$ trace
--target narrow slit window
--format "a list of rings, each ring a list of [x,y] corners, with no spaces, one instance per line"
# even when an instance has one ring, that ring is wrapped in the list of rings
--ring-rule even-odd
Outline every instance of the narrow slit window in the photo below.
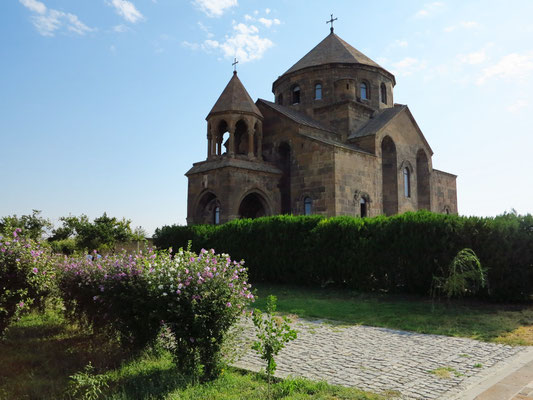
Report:
[[[364,82],[362,82],[360,86],[360,93],[361,91],[360,98],[363,100],[367,100],[368,98],[368,88],[366,83]]]
[[[304,200],[304,215],[311,215],[312,211],[312,201],[310,197],[306,197]]]
[[[316,84],[315,87],[315,100],[321,100],[322,98],[322,85],[320,84]]]
[[[295,86],[293,89],[292,94],[292,103],[295,104],[299,104],[300,102],[300,88],[299,86]]]
[[[387,92],[385,83],[381,83],[381,102],[385,104],[387,104]]]
[[[277,104],[279,105],[283,105],[283,96],[284,95],[280,94],[278,96]]]
[[[218,206],[216,206],[214,210],[213,221],[215,225],[221,224],[220,223],[220,207]]]
[[[365,198],[361,198],[360,201],[360,217],[365,218],[363,217],[367,217],[367,202]]]
[[[404,193],[407,198],[411,197],[410,184],[410,170],[406,167],[405,167],[403,172],[404,178]]]

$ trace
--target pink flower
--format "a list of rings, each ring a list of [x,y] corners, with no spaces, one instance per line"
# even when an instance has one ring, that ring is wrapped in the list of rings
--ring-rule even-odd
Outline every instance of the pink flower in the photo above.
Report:
[[[18,307],[21,308],[23,308],[25,303],[21,301],[21,302],[18,303]]]
[[[37,274],[38,273],[38,269],[34,267],[33,269],[33,273]]]
[[[192,337],[190,337],[191,344],[192,343],[196,342],[194,341],[196,340]]]
[[[227,302],[226,304],[226,308],[227,306],[228,308],[232,306],[233,305],[229,302]]]

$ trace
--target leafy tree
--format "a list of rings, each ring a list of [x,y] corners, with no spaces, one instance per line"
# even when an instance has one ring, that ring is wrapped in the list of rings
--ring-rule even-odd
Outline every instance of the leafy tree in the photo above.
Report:
[[[0,219],[0,232],[9,237],[16,228],[21,229],[20,236],[26,237],[35,240],[40,240],[46,232],[52,229],[53,227],[52,223],[47,219],[41,216],[41,211],[33,209],[31,215],[22,215],[21,217],[17,217],[17,215],[7,216]]]
[[[91,222],[85,214],[79,217],[73,216],[64,217],[60,218],[63,225],[52,232],[52,236],[48,239],[52,242],[74,238],[77,249],[87,249],[91,250],[95,249],[102,250],[112,249],[117,242],[126,242],[134,239],[134,235],[130,226],[131,221],[124,218],[120,220],[114,217],[109,217],[105,211],[102,216]]]

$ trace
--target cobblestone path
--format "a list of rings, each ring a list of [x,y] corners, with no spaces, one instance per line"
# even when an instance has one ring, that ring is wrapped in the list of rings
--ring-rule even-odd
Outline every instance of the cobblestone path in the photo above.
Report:
[[[301,320],[296,320],[293,324],[298,331],[298,338],[287,346],[276,359],[278,366],[277,377],[300,376],[315,380],[324,380],[332,384],[355,387],[377,393],[388,393],[392,399],[395,393],[400,399],[446,399],[451,398],[467,386],[484,378],[490,368],[501,362],[507,361],[527,348],[487,343],[469,339],[423,334],[363,326],[339,326]],[[264,362],[250,349],[234,364],[238,367],[256,371],[264,368]],[[249,344],[255,337],[254,327],[249,319],[243,322],[244,337]]]

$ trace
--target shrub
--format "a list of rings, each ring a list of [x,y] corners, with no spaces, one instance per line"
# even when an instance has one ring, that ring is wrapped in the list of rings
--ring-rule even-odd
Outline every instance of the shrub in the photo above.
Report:
[[[471,249],[461,249],[451,262],[447,276],[433,278],[433,296],[439,292],[444,294],[449,298],[458,298],[469,295],[475,295],[480,289],[486,287],[486,270],[482,267],[478,257]]]
[[[224,335],[253,297],[247,279],[247,270],[239,263],[231,260],[227,254],[215,255],[213,251],[202,250],[199,255],[190,251],[181,249],[172,257],[169,253],[150,250],[129,255],[125,253],[92,259],[85,257],[66,258],[60,283],[69,314],[76,319],[85,319],[97,330],[118,332],[123,344],[139,349],[155,341],[162,326],[169,328],[176,345],[171,346],[179,370],[185,374],[199,375],[208,380],[218,375],[220,359],[220,349]]]
[[[0,337],[9,324],[33,304],[42,304],[45,297],[54,292],[54,272],[52,259],[49,250],[42,247],[37,243],[20,235],[22,229],[18,228],[12,233],[12,238],[0,237]]]
[[[491,283],[490,295],[486,288],[479,290],[476,296],[498,300],[528,300],[533,293],[533,219],[532,215],[520,216],[512,213],[492,218],[464,217],[420,211],[387,217],[383,216],[372,218],[301,216],[281,216],[236,220],[222,225],[166,226],[155,231],[154,244],[161,248],[183,246],[192,238],[196,247],[207,247],[227,252],[238,258],[246,259],[251,281],[323,286],[329,284],[365,291],[380,291],[427,295],[435,276],[448,276],[450,263],[461,249],[468,248],[473,250],[487,271],[487,278]]]

